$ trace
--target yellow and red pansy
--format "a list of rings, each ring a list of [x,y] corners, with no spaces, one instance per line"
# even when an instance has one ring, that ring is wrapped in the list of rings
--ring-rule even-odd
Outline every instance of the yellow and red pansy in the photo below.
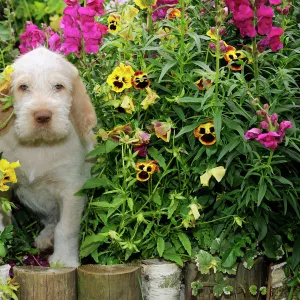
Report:
[[[147,181],[154,172],[160,172],[160,170],[157,164],[157,161],[155,160],[148,160],[150,161],[142,162],[138,162],[135,167],[138,172],[136,175],[137,180],[143,182]]]
[[[213,122],[209,121],[209,122],[202,124],[201,124],[197,127],[194,130],[194,135],[203,145],[210,146],[216,143],[216,135]]]
[[[143,90],[149,87],[151,82],[149,78],[148,77],[148,73],[142,72],[143,71],[139,71],[135,72],[131,80],[131,82],[134,88],[139,90]]]

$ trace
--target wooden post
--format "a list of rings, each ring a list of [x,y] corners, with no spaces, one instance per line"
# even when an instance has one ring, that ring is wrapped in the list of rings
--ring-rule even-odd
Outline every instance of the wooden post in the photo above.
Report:
[[[135,266],[117,265],[106,266],[104,265],[83,265],[78,268],[78,300],[141,300],[142,298],[141,291],[140,268]]]
[[[51,268],[28,266],[23,267],[14,267],[14,273],[16,277],[16,281],[20,284],[17,295],[18,295],[18,300],[77,300],[76,277],[76,268]]]
[[[216,298],[213,293],[214,279],[214,274],[201,275],[197,270],[195,263],[190,263],[186,266],[185,271],[185,290],[186,300],[217,300],[215,299],[224,300],[252,300],[265,299],[261,296],[254,296],[250,294],[249,289],[250,285],[256,285],[258,289],[262,286],[266,286],[267,274],[267,268],[263,257],[256,259],[256,260],[252,269],[250,270],[246,269],[241,263],[238,266],[237,272],[235,276],[231,275],[226,275],[228,278],[228,283],[233,287],[234,291],[229,295],[219,297],[221,298]],[[191,282],[199,280],[205,286],[199,291],[198,296],[192,296],[191,286]]]
[[[143,295],[145,300],[180,300],[181,277],[182,271],[180,267],[176,264],[168,261],[156,259],[149,259],[147,260],[143,260],[141,265],[142,271],[142,277]]]

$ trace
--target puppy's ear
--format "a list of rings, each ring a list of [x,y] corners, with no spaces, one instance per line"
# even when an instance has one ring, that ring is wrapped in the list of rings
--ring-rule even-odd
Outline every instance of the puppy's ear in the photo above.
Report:
[[[13,124],[15,117],[13,114],[14,107],[10,107],[4,110],[2,110],[3,104],[1,100],[5,97],[2,95],[9,95],[9,89],[4,89],[6,90],[1,90],[0,97],[0,132],[0,136],[4,136],[9,130],[9,129]]]
[[[78,75],[73,82],[73,89],[72,91],[73,97],[71,109],[71,117],[75,127],[79,135],[83,137],[89,134],[92,128],[96,126],[97,120],[96,114],[94,108],[88,95],[87,94],[86,89],[82,81]]]

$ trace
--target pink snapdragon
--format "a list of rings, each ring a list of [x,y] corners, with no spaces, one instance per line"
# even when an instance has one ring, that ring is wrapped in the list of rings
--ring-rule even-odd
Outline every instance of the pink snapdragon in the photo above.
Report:
[[[87,8],[94,10],[96,15],[99,16],[103,15],[104,13],[104,9],[103,4],[104,0],[88,0],[87,3]]]
[[[274,15],[274,12],[272,8],[264,5],[263,5],[258,8],[257,11],[257,15],[258,21],[257,25],[258,29],[258,33],[261,35],[263,35],[267,34],[271,31],[272,27],[272,19]]]
[[[23,54],[28,52],[40,46],[44,45],[46,39],[46,35],[44,31],[40,30],[39,30],[37,26],[30,22],[27,22],[25,31],[20,37],[21,43],[19,47],[20,49],[20,53]]]
[[[284,32],[282,28],[274,27],[273,26],[269,34],[263,39],[259,41],[257,45],[258,47],[259,52],[264,52],[269,45],[271,49],[274,52],[278,51],[278,50],[283,48],[283,45],[280,40],[280,37]]]

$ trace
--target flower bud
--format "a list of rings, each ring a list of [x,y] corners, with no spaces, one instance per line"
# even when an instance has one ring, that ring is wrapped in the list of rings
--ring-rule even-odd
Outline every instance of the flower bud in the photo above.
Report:
[[[271,117],[271,121],[273,125],[277,125],[276,124],[278,120],[278,115],[275,113],[273,113]]]
[[[268,122],[264,121],[263,120],[260,124],[261,128],[267,130],[269,129],[269,125]]]
[[[213,43],[209,43],[209,46],[210,50],[215,51],[216,49],[216,45]]]
[[[144,222],[145,220],[143,213],[139,213],[137,216],[137,222],[140,223]]]
[[[269,105],[268,104],[264,104],[263,108],[265,108],[263,109],[267,111],[269,109]]]

